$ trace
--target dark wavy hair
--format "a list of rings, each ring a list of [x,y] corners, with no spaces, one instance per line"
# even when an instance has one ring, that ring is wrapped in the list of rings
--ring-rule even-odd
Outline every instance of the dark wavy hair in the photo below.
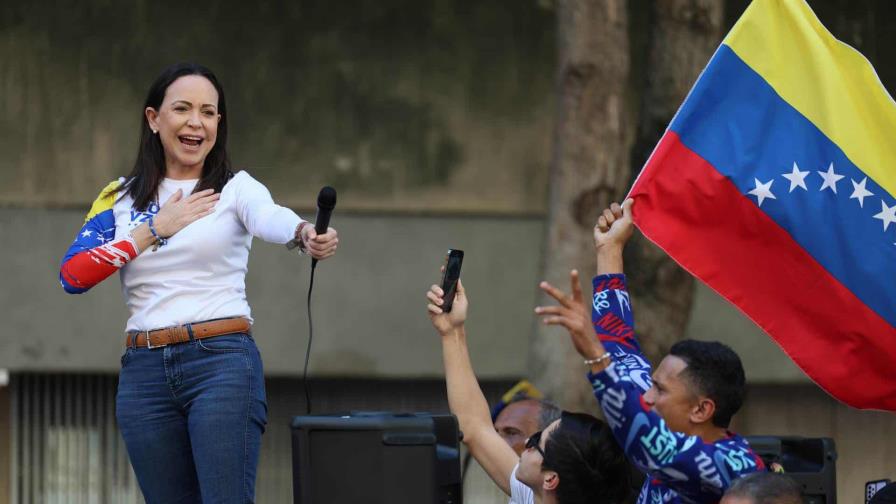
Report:
[[[218,92],[218,111],[221,117],[217,130],[217,137],[214,145],[205,159],[200,179],[193,192],[212,188],[219,193],[233,174],[231,164],[226,148],[228,128],[228,116],[224,91],[217,78],[212,71],[201,65],[193,63],[179,63],[170,66],[161,73],[150,87],[140,116],[141,130],[137,157],[132,170],[126,178],[125,182],[112,191],[129,196],[134,200],[133,208],[143,212],[157,196],[158,187],[165,175],[165,159],[164,148],[158,135],[152,133],[147,123],[144,113],[147,106],[159,110],[169,86],[180,77],[191,75],[199,75],[209,80]]]
[[[561,479],[556,491],[560,504],[590,504],[594,503],[621,504],[631,501],[633,494],[631,466],[606,423],[592,416],[582,413],[563,412],[558,427],[553,431],[545,442],[544,457],[541,469],[556,471]]]
[[[712,418],[713,425],[724,428],[728,427],[733,416],[742,406],[746,391],[744,370],[739,356],[729,347],[722,343],[687,339],[674,343],[669,354],[680,358],[688,365],[680,374],[697,389],[698,395],[705,395],[715,402],[715,412]]]

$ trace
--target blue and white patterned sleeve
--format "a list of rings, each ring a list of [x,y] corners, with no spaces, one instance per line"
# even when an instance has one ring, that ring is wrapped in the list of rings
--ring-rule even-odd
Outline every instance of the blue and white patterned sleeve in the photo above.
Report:
[[[593,280],[592,315],[592,323],[598,338],[606,350],[611,353],[618,374],[631,382],[643,392],[651,388],[651,365],[645,357],[635,336],[633,312],[624,274],[597,275]]]

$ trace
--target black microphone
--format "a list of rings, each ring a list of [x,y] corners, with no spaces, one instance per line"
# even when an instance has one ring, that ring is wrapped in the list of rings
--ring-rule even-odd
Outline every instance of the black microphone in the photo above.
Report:
[[[315,230],[318,235],[324,234],[327,232],[331,215],[335,207],[337,197],[335,189],[330,186],[324,186],[319,193],[317,203],[318,210],[315,225]],[[313,258],[312,261],[312,267],[315,266],[318,260]]]
[[[315,223],[315,230],[318,235],[326,233],[328,228],[331,215],[336,203],[336,193],[335,189],[329,186],[325,186],[320,190],[317,201],[318,210]],[[286,244],[288,249],[292,249],[299,245],[298,239],[294,239]],[[312,268],[317,264],[317,259],[312,258]]]

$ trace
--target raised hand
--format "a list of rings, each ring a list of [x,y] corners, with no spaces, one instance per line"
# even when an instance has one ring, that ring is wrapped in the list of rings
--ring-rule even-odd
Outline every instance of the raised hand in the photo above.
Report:
[[[153,219],[154,227],[163,239],[172,236],[191,223],[212,213],[216,204],[220,197],[220,193],[215,193],[213,189],[208,189],[183,197],[183,190],[176,191],[162,206]]]
[[[542,317],[542,322],[548,325],[559,325],[564,327],[570,335],[573,344],[577,352],[585,359],[594,359],[603,355],[605,351],[596,334],[591,324],[589,305],[586,305],[579,281],[578,271],[573,269],[570,273],[570,282],[571,296],[543,280],[539,285],[542,290],[557,301],[560,305],[544,306],[535,307],[535,313]]]
[[[429,302],[427,307],[429,316],[433,325],[442,336],[450,334],[454,330],[462,327],[466,319],[468,307],[468,302],[462,282],[458,279],[455,297],[450,313],[444,313],[441,307],[444,303],[444,292],[440,286],[436,285],[432,285],[426,295]]]
[[[618,203],[614,202],[600,215],[594,228],[594,240],[595,248],[598,250],[604,247],[622,247],[628,240],[631,236],[633,231],[633,224],[631,210],[634,200],[628,199],[620,206]]]

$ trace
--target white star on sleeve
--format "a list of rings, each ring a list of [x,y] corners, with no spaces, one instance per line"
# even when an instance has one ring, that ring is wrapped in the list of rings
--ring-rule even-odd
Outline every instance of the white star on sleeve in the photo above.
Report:
[[[856,183],[852,178],[851,181],[854,187],[854,191],[850,197],[850,199],[858,199],[861,207],[863,208],[863,201],[865,197],[873,195],[874,194],[866,189],[867,176],[860,183]]]
[[[90,230],[86,230],[80,234],[83,237],[89,237],[92,235],[92,231]]]
[[[782,173],[782,177],[786,178],[790,181],[790,185],[789,192],[793,192],[794,188],[800,187],[805,190],[808,190],[805,181],[805,177],[811,172],[807,171],[800,171],[798,166],[795,161],[793,164],[792,172],[783,174]]]
[[[896,222],[896,204],[892,207],[888,207],[884,201],[881,201],[882,211],[873,217],[879,219],[883,222],[884,231],[887,231],[888,227],[891,223]]]
[[[756,187],[748,192],[748,193],[753,195],[757,197],[758,201],[758,206],[762,207],[761,206],[765,198],[773,199],[777,199],[774,195],[770,190],[773,183],[773,179],[766,183],[762,183],[756,178],[754,178],[755,183]]]
[[[831,188],[831,189],[836,195],[837,191],[837,182],[845,176],[838,174],[834,173],[833,164],[834,163],[830,163],[828,171],[826,172],[816,171],[824,180],[823,184],[820,189],[820,192],[827,188]]]

